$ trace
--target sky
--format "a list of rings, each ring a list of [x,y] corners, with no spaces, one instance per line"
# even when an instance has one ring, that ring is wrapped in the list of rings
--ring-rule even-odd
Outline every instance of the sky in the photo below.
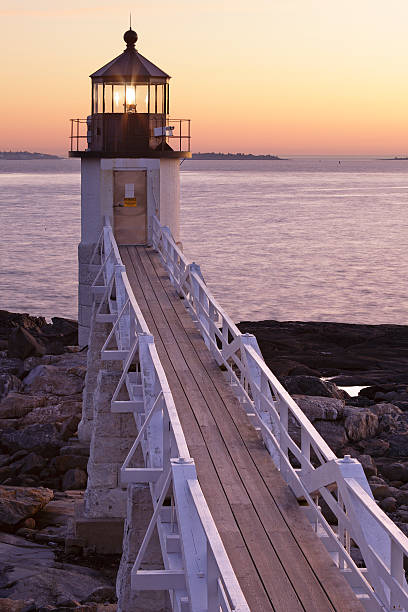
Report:
[[[361,154],[403,155],[408,153],[408,36],[408,0],[187,0],[141,0],[128,2],[107,0],[0,0],[0,44],[2,65],[0,150],[26,150],[63,154],[68,150],[69,118],[85,118],[90,112],[90,74],[121,53],[125,47],[122,37],[132,11],[132,25],[139,35],[137,49],[171,76],[171,117],[192,119],[192,151],[247,152],[284,155]]]

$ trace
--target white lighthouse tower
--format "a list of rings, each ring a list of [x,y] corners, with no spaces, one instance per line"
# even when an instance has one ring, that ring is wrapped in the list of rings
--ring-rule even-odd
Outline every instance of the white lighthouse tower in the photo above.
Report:
[[[91,286],[93,273],[88,264],[104,223],[105,216],[109,216],[118,245],[148,244],[151,240],[153,214],[157,215],[161,224],[169,227],[176,241],[179,241],[179,219],[180,197],[179,168],[181,158],[190,158],[190,120],[169,119],[170,99],[169,76],[138,52],[135,47],[138,37],[131,28],[123,35],[127,46],[124,52],[91,75],[92,85],[91,115],[84,119],[71,119],[71,144],[70,157],[81,157],[81,241],[79,245],[79,343],[82,347],[88,343],[92,303]]]

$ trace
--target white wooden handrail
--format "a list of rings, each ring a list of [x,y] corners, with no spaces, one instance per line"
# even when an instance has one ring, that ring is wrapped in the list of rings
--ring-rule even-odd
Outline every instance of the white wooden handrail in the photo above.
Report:
[[[162,226],[155,216],[153,222],[153,247],[157,250],[173,284],[196,323],[207,346],[219,365],[225,369],[236,395],[253,423],[259,430],[275,464],[297,497],[307,502],[305,511],[342,572],[368,611],[408,610],[408,587],[405,579],[404,562],[408,557],[408,539],[376,504],[361,465],[358,461],[349,457],[339,459],[264,362],[255,337],[241,332],[215,299],[205,283],[198,265],[189,262],[174,241],[168,228]],[[319,498],[326,502],[336,517],[338,525],[334,526],[326,522],[319,505]],[[358,568],[350,556],[352,542],[358,547],[364,560],[365,568]]]

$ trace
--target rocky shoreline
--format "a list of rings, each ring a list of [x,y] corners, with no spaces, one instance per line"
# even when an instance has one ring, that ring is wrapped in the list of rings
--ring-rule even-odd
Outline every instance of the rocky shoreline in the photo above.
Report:
[[[69,545],[69,523],[86,486],[89,446],[79,442],[76,432],[81,416],[87,352],[77,347],[77,322],[55,317],[50,324],[44,318],[0,311],[0,612],[34,612],[80,610],[84,612],[114,612],[116,608],[115,580],[119,562],[119,556],[98,556]],[[338,456],[348,454],[360,459],[377,502],[408,536],[408,327],[388,325],[379,326],[316,323],[264,321],[239,323],[241,331],[255,334],[267,363]],[[354,385],[363,387],[357,396],[351,396],[342,388]],[[296,439],[296,424],[289,425]]]
[[[77,346],[77,322],[55,317],[50,324],[42,317],[0,311],[0,612],[35,612],[77,610],[84,612],[113,612],[116,608],[115,581],[119,560],[117,556],[99,558],[93,554],[83,557],[81,551],[66,545],[66,537],[76,504],[82,500],[83,490],[86,486],[89,446],[78,442],[77,431],[82,411],[82,393],[85,379],[87,354]]]

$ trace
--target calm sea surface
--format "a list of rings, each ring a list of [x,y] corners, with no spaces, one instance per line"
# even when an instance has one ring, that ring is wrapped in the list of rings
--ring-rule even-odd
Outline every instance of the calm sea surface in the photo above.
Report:
[[[220,302],[236,321],[269,319],[408,324],[407,278],[408,274],[407,234],[408,216],[408,161],[383,161],[372,158],[315,158],[293,158],[287,161],[185,161],[182,166],[182,239],[186,256],[200,264],[207,283]],[[0,252],[1,308],[34,314],[76,317],[77,268],[76,251],[80,236],[80,177],[78,160],[32,161],[10,161],[0,160]]]

